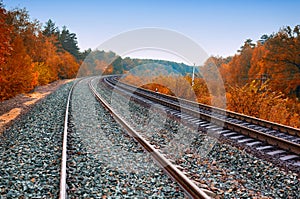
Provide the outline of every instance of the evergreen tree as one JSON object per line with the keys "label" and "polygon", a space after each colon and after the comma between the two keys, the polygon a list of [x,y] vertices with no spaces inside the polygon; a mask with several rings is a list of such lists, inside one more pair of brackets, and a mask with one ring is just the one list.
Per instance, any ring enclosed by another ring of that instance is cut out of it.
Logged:
{"label": "evergreen tree", "polygon": [[59,37],[60,44],[62,45],[62,48],[71,54],[78,60],[80,59],[80,55],[79,48],[77,42],[77,38],[75,33],[70,33],[70,31],[65,27],[67,26],[63,26],[63,30],[60,32]]}
{"label": "evergreen tree", "polygon": [[55,35],[59,34],[57,33],[59,32],[57,27],[56,27],[54,22],[50,19],[46,22],[46,23],[44,27],[43,34],[44,35],[48,37]]}

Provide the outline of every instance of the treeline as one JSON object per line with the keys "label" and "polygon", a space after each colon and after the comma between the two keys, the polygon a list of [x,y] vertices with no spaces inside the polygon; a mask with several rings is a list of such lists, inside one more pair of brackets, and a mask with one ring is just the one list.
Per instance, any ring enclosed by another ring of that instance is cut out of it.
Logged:
{"label": "treeline", "polygon": [[161,72],[160,67],[164,67],[166,74],[173,73],[187,75],[192,73],[192,68],[182,63],[178,63],[164,60],[140,59],[122,58],[113,52],[108,52],[89,49],[81,53],[77,43],[76,34],[71,32],[64,25],[60,30],[50,18],[45,24],[41,24],[38,20],[31,20],[29,15],[26,9],[22,9],[6,10],[0,0],[0,101],[10,98],[20,93],[24,93],[32,91],[37,85],[44,85],[59,79],[73,78],[77,76],[81,76],[115,74],[121,74],[131,72],[147,71],[154,72],[154,71]]}
{"label": "treeline", "polygon": [[192,74],[192,72],[193,68],[183,63],[179,63],[171,61],[164,60],[146,59],[133,59],[126,57],[128,58],[126,58],[122,60],[115,60],[110,67],[113,66],[114,68],[117,66],[121,66],[121,68],[124,68],[125,72],[127,69],[127,71],[131,70],[130,72],[134,74],[136,73],[137,74],[141,72],[147,74],[147,70],[150,73],[156,70],[159,72],[163,72],[167,74],[173,74],[188,75]]}
{"label": "treeline", "polygon": [[219,98],[217,86],[220,80],[214,69],[217,68],[224,82],[226,99],[226,109],[259,118],[295,127],[300,128],[300,104],[299,102],[300,94],[300,26],[299,25],[292,28],[288,26],[271,35],[263,35],[260,40],[254,43],[249,38],[233,57],[211,57],[199,68],[201,76],[196,77],[192,87],[192,81],[189,75],[185,76],[159,75],[155,77],[138,76],[131,74],[126,76],[123,81],[166,94],[173,95],[191,100],[196,100],[201,103],[223,107],[222,98]]}
{"label": "treeline", "polygon": [[80,68],[79,73],[80,76],[95,75],[121,74],[123,74],[130,72],[132,74],[144,73],[151,72],[155,71],[160,72],[164,70],[167,75],[172,73],[176,74],[187,75],[192,73],[193,68],[183,63],[179,63],[170,61],[163,60],[145,59],[140,59],[125,57],[124,59],[113,52],[106,52],[102,50],[97,50],[91,51],[90,49],[86,51],[87,57],[86,55],[85,59]]}
{"label": "treeline", "polygon": [[61,31],[50,19],[43,27],[38,20],[31,20],[27,11],[23,9],[6,10],[0,1],[0,100],[4,100],[12,97],[20,93],[29,92],[38,85],[44,85],[59,79],[74,78],[76,75],[80,64],[85,55],[84,53],[80,53],[78,48],[76,34],[72,33],[64,26]]}

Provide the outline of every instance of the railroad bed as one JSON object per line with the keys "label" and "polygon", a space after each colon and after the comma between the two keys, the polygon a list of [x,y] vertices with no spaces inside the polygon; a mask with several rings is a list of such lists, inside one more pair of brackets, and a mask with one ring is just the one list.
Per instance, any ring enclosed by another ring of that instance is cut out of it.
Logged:
{"label": "railroad bed", "polygon": [[[66,124],[68,128],[66,166],[67,175],[65,188],[68,198],[91,198],[140,197],[183,198],[187,196],[177,182],[170,179],[151,157],[151,153],[146,153],[142,147],[118,124],[107,110],[95,98],[88,87],[89,79],[80,80],[74,87],[69,108],[69,118]],[[154,108],[130,101],[124,96],[113,93],[116,98],[111,106],[138,132],[188,176],[200,187],[206,190],[210,190],[220,198],[245,197],[284,197],[297,198],[300,190],[298,173],[287,172],[267,162],[254,157],[227,144],[221,144],[212,139],[193,131],[178,121],[163,115]],[[60,189],[61,159],[66,104],[71,84],[64,86],[37,104],[30,113],[25,115],[6,130],[0,140],[0,154],[1,158],[0,171],[0,198],[58,198]],[[112,92],[106,85],[99,83],[99,78],[93,80],[92,84],[103,98],[110,102]],[[208,145],[202,145],[205,143],[213,143],[213,149]],[[174,150],[176,143],[183,144]],[[183,145],[190,138],[189,146]],[[160,125],[160,119],[164,119],[164,125]],[[184,133],[189,133],[190,137],[183,137]],[[206,154],[203,149],[209,149]],[[205,154],[205,158],[201,157]]]}

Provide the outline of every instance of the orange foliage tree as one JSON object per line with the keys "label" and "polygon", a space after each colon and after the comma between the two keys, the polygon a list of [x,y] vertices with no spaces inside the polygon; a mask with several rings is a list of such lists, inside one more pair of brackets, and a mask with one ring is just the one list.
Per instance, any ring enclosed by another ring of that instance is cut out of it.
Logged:
{"label": "orange foliage tree", "polygon": [[11,39],[10,35],[11,33],[12,27],[6,23],[5,19],[7,18],[7,14],[5,9],[1,7],[1,4],[0,6],[0,66],[5,63],[8,56],[9,56],[12,49],[11,46]]}
{"label": "orange foliage tree", "polygon": [[[6,11],[0,2],[0,100],[5,100],[18,94],[30,91],[37,85],[43,85],[61,78],[72,78],[76,76],[79,67],[79,63],[75,57],[62,48],[58,50],[58,35],[59,33],[44,35],[39,22],[36,20],[31,22],[28,12],[24,9],[15,9],[11,11]],[[76,44],[76,41],[71,40]]]}
{"label": "orange foliage tree", "polygon": [[235,55],[228,64],[223,64],[220,68],[220,72],[226,84],[230,85],[241,86],[245,85],[248,81],[248,72],[251,66],[250,62],[251,62],[252,55],[253,51],[255,45],[252,42],[252,40],[248,39],[241,48],[241,50],[239,50],[240,54]]}
{"label": "orange foliage tree", "polygon": [[[47,70],[41,73],[47,74],[51,74],[46,77],[40,77],[46,80],[42,83],[43,82],[39,82],[40,85],[46,84],[48,83],[56,80],[59,79],[58,72],[59,68],[60,58],[59,54],[57,52],[57,48],[54,44],[55,40],[55,38],[51,37],[46,37],[48,38],[44,38],[43,45],[41,45],[39,57],[38,62],[43,64],[39,66],[45,65],[44,66],[46,67],[41,68],[41,70]],[[39,71],[40,70],[37,66],[37,71]]]}
{"label": "orange foliage tree", "polygon": [[[296,127],[299,127],[300,103],[299,104],[300,90],[300,26],[298,25],[293,29],[288,26],[283,28],[279,32],[269,36],[263,35],[256,46],[252,45],[242,49],[239,54],[235,55],[229,64],[221,64],[220,71],[226,83],[227,91],[228,109],[249,115],[276,122]],[[267,88],[263,85],[268,82]],[[245,54],[244,49],[249,49]],[[239,79],[245,80],[240,81]]]}
{"label": "orange foliage tree", "polygon": [[240,54],[235,55],[228,64],[222,64],[220,71],[227,85],[240,87],[254,80],[260,80],[262,83],[269,79],[269,87],[274,91],[279,91],[290,97],[300,96],[300,26],[298,25],[292,30],[289,26],[282,28],[279,32],[269,36],[263,35],[261,40],[259,40],[256,46],[250,42],[252,40],[247,40],[240,51]]}
{"label": "orange foliage tree", "polygon": [[12,55],[8,58],[7,62],[3,66],[1,73],[1,83],[0,87],[1,87],[0,99],[3,100],[13,96],[19,93],[27,92],[33,89],[37,85],[37,81],[38,75],[34,70],[34,65],[30,57],[26,52],[23,42],[22,38],[16,36],[12,44],[13,48]]}
{"label": "orange foliage tree", "polygon": [[[227,108],[232,111],[271,121],[299,128],[300,126],[300,122],[299,118],[300,112],[300,106],[298,102],[298,106],[288,99],[284,97],[284,94],[277,92],[273,92],[269,87],[269,82],[264,83],[263,85],[258,81],[253,80],[250,84],[247,84],[242,87],[231,87],[227,95]],[[297,106],[291,106],[293,104]]]}
{"label": "orange foliage tree", "polygon": [[265,69],[264,68],[265,62],[263,61],[263,57],[264,57],[267,51],[265,45],[264,45],[259,42],[258,43],[256,47],[257,48],[254,48],[251,60],[251,66],[248,73],[249,79],[248,77],[248,82],[250,82],[257,79],[264,78],[266,73]]}
{"label": "orange foliage tree", "polygon": [[127,74],[122,80],[123,82],[141,87],[161,93],[178,97],[194,101],[196,100],[196,96],[192,86],[191,85],[191,77],[187,76],[176,76],[172,75],[166,76],[159,75],[161,76],[149,76],[151,77],[143,76],[136,76],[131,74]]}
{"label": "orange foliage tree", "polygon": [[72,78],[76,76],[79,67],[79,63],[77,62],[75,57],[68,52],[63,52],[59,54],[60,60],[58,71],[58,75],[60,79],[63,79]]}
{"label": "orange foliage tree", "polygon": [[262,55],[261,54],[262,58],[258,62],[259,74],[265,74],[270,81],[270,87],[275,91],[280,91],[287,95],[295,94],[297,87],[300,87],[300,34],[299,30],[300,26],[298,25],[293,30],[288,26],[282,29],[277,33],[267,40],[261,48],[264,48]]}

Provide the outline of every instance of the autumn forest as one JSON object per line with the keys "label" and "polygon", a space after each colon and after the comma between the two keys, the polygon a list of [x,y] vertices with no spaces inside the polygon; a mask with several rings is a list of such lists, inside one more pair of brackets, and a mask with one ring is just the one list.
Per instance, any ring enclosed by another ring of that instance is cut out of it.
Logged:
{"label": "autumn forest", "polygon": [[59,79],[72,78],[76,76],[81,59],[78,46],[77,48],[76,34],[72,33],[65,27],[60,31],[50,19],[43,28],[41,26],[39,21],[31,21],[28,12],[24,9],[17,9],[10,11],[5,10],[3,7],[0,7],[0,90],[0,100],[4,100],[12,97],[20,93],[28,92],[35,88],[38,85],[44,85]]}
{"label": "autumn forest", "polygon": [[[171,95],[175,94],[187,99],[190,94],[188,87],[192,85],[191,75],[192,67],[182,64],[160,60],[147,60],[124,58],[124,59],[112,52],[106,52],[97,50],[91,51],[91,49],[81,52],[77,44],[76,34],[69,31],[65,26],[59,29],[51,19],[44,24],[36,20],[31,20],[28,12],[24,9],[7,10],[0,4],[0,101],[6,100],[18,94],[32,91],[36,86],[45,85],[57,80],[74,78],[78,75],[113,74],[119,74],[126,73],[136,65],[154,63],[167,64],[180,71],[181,75],[156,75],[154,84],[143,85],[143,87]],[[204,65],[198,68],[199,75],[195,77],[195,83],[192,87],[198,102],[218,106],[218,100],[208,88],[203,76],[209,75],[211,68],[216,66],[222,78],[226,92],[226,108],[233,111],[295,127],[300,128],[300,105],[299,101],[300,95],[300,25],[293,27],[288,26],[282,27],[276,32],[270,35],[262,35],[260,40],[255,42],[248,38],[234,56],[226,57],[212,56],[208,58]],[[127,75],[124,81],[141,86],[147,77],[131,75]],[[182,84],[184,78],[189,85]]]}

